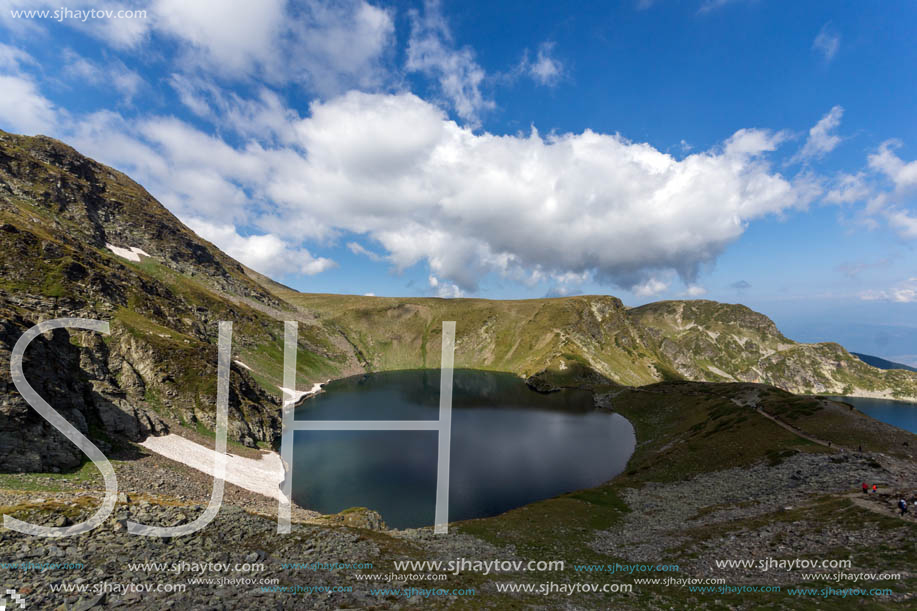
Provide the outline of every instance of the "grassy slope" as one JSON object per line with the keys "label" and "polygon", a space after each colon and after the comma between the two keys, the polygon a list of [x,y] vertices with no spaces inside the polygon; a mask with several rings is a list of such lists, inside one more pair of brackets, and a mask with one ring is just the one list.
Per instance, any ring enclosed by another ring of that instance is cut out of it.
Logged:
{"label": "grassy slope", "polygon": [[[202,347],[215,345],[217,335],[216,320],[229,320],[234,322],[234,355],[256,370],[253,377],[270,393],[277,395],[283,369],[282,353],[283,323],[242,303],[229,301],[202,279],[185,276],[151,259],[136,263],[124,260],[107,251],[78,248],[58,240],[56,234],[32,233],[36,224],[26,223],[7,209],[0,212],[0,221],[19,229],[21,233],[4,240],[2,248],[16,250],[17,269],[15,274],[4,274],[0,280],[0,291],[13,295],[29,294],[52,301],[65,298],[69,305],[88,307],[112,322],[114,335],[124,331],[164,352],[189,375],[187,387],[194,388],[206,382],[210,385],[201,391],[210,392],[216,381],[194,373],[199,367]],[[342,359],[320,328],[301,326],[298,371],[301,384],[337,375],[341,371]],[[69,278],[64,270],[75,264],[110,280],[117,294],[106,298],[92,294],[82,277]],[[197,334],[189,323],[196,308],[205,309],[212,323]],[[56,243],[63,255],[52,259],[42,255],[41,244]],[[31,310],[8,304],[27,319],[35,315]],[[9,261],[15,258],[9,251],[3,258]],[[43,241],[21,239],[34,235]]]}
{"label": "grassy slope", "polygon": [[606,296],[581,296],[565,298],[508,301],[473,299],[396,298],[301,293],[261,278],[263,286],[283,300],[335,324],[359,352],[370,370],[412,369],[438,366],[441,320],[457,321],[456,366],[512,372],[525,377],[544,372],[561,383],[575,370],[588,369],[619,385],[637,386],[668,380],[767,382],[793,392],[852,394],[866,394],[884,391],[897,398],[917,398],[917,374],[904,371],[882,371],[858,360],[837,344],[798,344],[784,337],[770,319],[743,306],[704,301],[660,302],[632,309],[625,308],[618,299]]}
{"label": "grassy slope", "polygon": [[511,372],[526,377],[546,369],[559,372],[583,363],[609,379],[621,384],[640,385],[658,381],[661,377],[654,365],[655,359],[639,345],[638,334],[626,317],[626,310],[616,297],[600,296],[505,301],[501,300],[367,297],[343,295],[305,294],[272,284],[269,289],[279,297],[297,306],[317,313],[341,328],[364,357],[370,370],[412,369],[438,366],[441,347],[441,321],[454,320],[457,324],[455,366]]}
{"label": "grassy slope", "polygon": [[[283,315],[275,319],[276,307],[293,309],[275,299],[245,274],[244,268],[211,244],[199,238],[126,175],[84,158],[64,144],[45,138],[28,138],[0,132],[0,179],[14,186],[0,197],[0,308],[29,319],[49,317],[45,312],[35,312],[35,303],[111,321],[113,337],[128,335],[171,364],[174,371],[182,372],[182,388],[193,389],[204,405],[214,389],[215,377],[201,374],[201,364],[215,371],[216,321],[229,320],[234,322],[234,356],[251,367],[254,380],[268,393],[278,397],[282,374]],[[299,386],[308,387],[312,382],[349,373],[347,352],[340,349],[321,325],[300,325]],[[108,239],[121,246],[138,245],[155,256],[135,263],[116,256],[103,246]],[[123,219],[119,224],[107,220],[104,239],[98,233],[101,216]]]}

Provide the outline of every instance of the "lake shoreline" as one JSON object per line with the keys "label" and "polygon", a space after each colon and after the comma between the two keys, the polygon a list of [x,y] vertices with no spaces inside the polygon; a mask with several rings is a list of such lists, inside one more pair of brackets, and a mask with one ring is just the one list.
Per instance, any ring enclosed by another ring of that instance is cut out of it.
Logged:
{"label": "lake shoreline", "polygon": [[838,400],[842,401],[847,398],[858,399],[862,399],[892,402],[917,407],[917,398],[907,399],[879,396],[869,396],[853,394],[846,395],[806,395],[809,396],[818,396],[828,398],[834,400]]}

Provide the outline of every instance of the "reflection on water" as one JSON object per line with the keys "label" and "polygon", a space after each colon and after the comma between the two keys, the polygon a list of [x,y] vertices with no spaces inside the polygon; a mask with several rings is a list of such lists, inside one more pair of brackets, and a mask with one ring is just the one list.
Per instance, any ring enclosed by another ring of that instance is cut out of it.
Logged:
{"label": "reflection on water", "polygon": [[[456,369],[454,376],[452,444],[450,486],[450,521],[487,516],[568,491],[594,486],[620,474],[635,446],[632,426],[621,416],[593,410],[591,394],[583,391],[566,391],[544,395],[531,391],[516,375]],[[378,510],[389,525],[400,528],[433,524],[437,458],[437,433],[433,431],[299,431],[295,433],[294,499],[303,506],[330,513],[354,506],[365,506]],[[440,376],[438,370],[391,372],[354,377],[330,383],[322,394],[305,402],[297,411],[297,419],[370,420],[434,420],[438,418]]]}

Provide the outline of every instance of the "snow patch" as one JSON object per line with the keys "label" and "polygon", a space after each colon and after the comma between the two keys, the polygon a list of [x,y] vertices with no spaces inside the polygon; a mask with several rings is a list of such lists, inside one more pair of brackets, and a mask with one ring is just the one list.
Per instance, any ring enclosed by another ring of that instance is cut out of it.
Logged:
{"label": "snow patch", "polygon": [[731,375],[719,368],[712,365],[708,365],[708,370],[717,375],[730,380],[735,380],[735,378]]}
{"label": "snow patch", "polygon": [[[284,479],[284,468],[279,454],[272,452],[264,452],[259,460],[226,454],[226,472],[225,481],[255,493],[282,501],[286,501],[280,487]],[[174,434],[158,437],[150,437],[139,444],[155,453],[200,471],[212,477],[215,475],[215,465],[219,455],[216,451]]]}
{"label": "snow patch", "polygon": [[309,391],[297,391],[283,387],[279,387],[283,394],[283,406],[285,406],[298,403],[302,398],[321,392],[320,391],[323,385],[322,383],[315,383]]}
{"label": "snow patch", "polygon": [[239,360],[234,360],[235,363],[241,367],[247,370],[252,371],[252,368],[246,365],[246,364]]}
{"label": "snow patch", "polygon": [[152,256],[141,249],[136,247],[122,248],[106,242],[106,247],[116,255],[133,262],[140,262],[141,260],[140,255],[149,257]]}

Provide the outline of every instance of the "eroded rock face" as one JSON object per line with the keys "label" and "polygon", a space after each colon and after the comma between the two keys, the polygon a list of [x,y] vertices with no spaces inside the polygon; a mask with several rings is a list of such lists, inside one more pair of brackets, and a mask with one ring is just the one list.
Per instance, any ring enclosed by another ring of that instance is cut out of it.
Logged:
{"label": "eroded rock face", "polygon": [[[73,444],[37,415],[15,388],[8,374],[0,379],[0,463],[5,471],[27,471],[52,470],[77,466],[82,461],[82,454]],[[66,332],[58,331],[47,337],[36,338],[29,347],[23,363],[24,374],[39,395],[46,398],[75,428],[85,435],[90,431],[87,416],[92,411],[87,401],[91,401],[91,388],[84,376],[75,376],[71,373],[79,370],[79,350],[70,344]],[[0,368],[9,373],[11,347],[22,333],[26,320],[4,319],[0,324]]]}
{"label": "eroded rock face", "polygon": [[[23,369],[27,380],[40,396],[81,432],[95,441],[103,450],[112,436],[139,442],[150,435],[163,435],[179,422],[198,422],[211,429],[215,426],[215,406],[201,404],[198,388],[186,388],[167,351],[158,350],[116,328],[108,339],[97,333],[62,329],[37,337],[26,350]],[[0,324],[0,452],[0,468],[4,471],[56,471],[78,466],[85,458],[81,451],[30,407],[14,386],[10,374],[10,356],[16,341],[37,321],[25,319],[0,308],[3,318]],[[253,448],[259,441],[272,443],[280,433],[280,421],[275,400],[256,386],[245,371],[234,369],[230,378],[230,411],[229,438]],[[216,385],[216,348],[202,345],[196,373],[205,386]]]}
{"label": "eroded rock face", "polygon": [[[232,320],[250,331],[274,321],[252,309],[238,306],[239,301],[259,304],[262,309],[275,309],[282,304],[247,277],[239,264],[193,234],[135,182],[51,139],[14,136],[0,132],[0,323],[0,471],[55,471],[78,466],[86,456],[29,406],[12,384],[9,365],[12,348],[24,332],[39,322],[57,318],[76,317],[110,322],[111,335],[64,329],[34,340],[27,350],[24,365],[26,377],[37,392],[69,422],[103,449],[117,438],[138,441],[182,424],[214,429],[217,364],[217,321]],[[279,436],[279,401],[259,387],[248,372],[234,366],[230,379],[230,438],[252,447],[259,442],[273,443]],[[130,267],[106,246],[134,247],[152,255],[150,275]],[[237,333],[234,342],[252,341],[243,333]],[[196,278],[183,292],[182,278]],[[158,280],[171,274],[172,284]]]}

